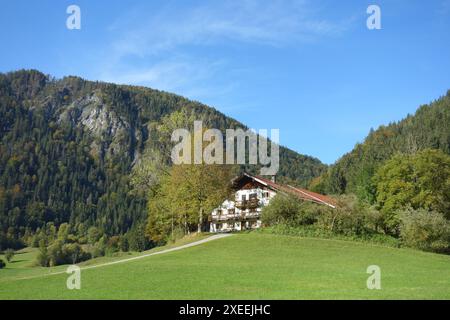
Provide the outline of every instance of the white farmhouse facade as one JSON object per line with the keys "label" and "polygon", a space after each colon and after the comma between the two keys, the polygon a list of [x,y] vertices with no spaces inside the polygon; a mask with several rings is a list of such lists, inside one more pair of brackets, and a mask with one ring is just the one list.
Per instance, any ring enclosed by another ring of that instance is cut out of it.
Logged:
{"label": "white farmhouse facade", "polygon": [[226,232],[246,230],[259,228],[262,225],[261,218],[262,209],[269,204],[271,199],[279,192],[287,193],[296,195],[302,200],[315,202],[321,204],[327,205],[334,208],[335,204],[332,200],[325,196],[302,189],[278,184],[273,181],[245,173],[233,180],[234,195],[234,199],[225,200],[221,206],[213,211],[210,216],[210,233]]}

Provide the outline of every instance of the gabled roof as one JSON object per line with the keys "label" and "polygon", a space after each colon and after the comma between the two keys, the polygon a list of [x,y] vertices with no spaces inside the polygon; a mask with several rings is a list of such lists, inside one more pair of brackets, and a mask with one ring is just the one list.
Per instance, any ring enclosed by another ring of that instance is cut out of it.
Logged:
{"label": "gabled roof", "polygon": [[294,195],[303,200],[325,205],[330,206],[328,207],[336,208],[337,204],[333,199],[327,196],[320,194],[304,189],[295,187],[288,185],[284,185],[276,183],[268,179],[257,176],[253,176],[247,173],[243,173],[242,175],[238,177],[234,180],[235,182],[243,178],[249,178],[267,187],[276,191],[280,191]]}

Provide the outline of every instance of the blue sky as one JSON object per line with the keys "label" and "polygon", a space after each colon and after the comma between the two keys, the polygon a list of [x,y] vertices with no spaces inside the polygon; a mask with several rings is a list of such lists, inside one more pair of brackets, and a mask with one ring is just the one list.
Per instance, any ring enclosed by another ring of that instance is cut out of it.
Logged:
{"label": "blue sky", "polygon": [[[290,0],[184,1],[44,0],[40,1],[2,0],[0,10],[0,35],[2,42],[0,53],[0,72],[26,68],[34,68],[57,77],[77,75],[87,79],[148,86],[180,94],[210,105],[255,129],[280,128],[280,142],[296,151],[317,157],[326,163],[332,163],[364,138],[370,129],[402,118],[422,104],[428,103],[450,90],[450,0],[396,0],[380,1]],[[67,30],[66,25],[66,7],[76,3],[81,9],[81,30]],[[372,3],[381,7],[382,30],[368,30],[366,9]]]}

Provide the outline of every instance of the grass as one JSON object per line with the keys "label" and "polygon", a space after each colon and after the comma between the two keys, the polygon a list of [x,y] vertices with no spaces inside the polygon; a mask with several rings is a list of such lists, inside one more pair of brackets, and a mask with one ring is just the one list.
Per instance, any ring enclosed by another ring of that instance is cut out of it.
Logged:
{"label": "grass", "polygon": [[[349,241],[305,238],[256,233],[236,235],[178,251],[150,257],[135,261],[81,271],[82,290],[66,290],[66,274],[23,280],[19,280],[14,276],[4,276],[5,270],[0,270],[0,299],[450,299],[450,257],[407,249],[400,249]],[[381,266],[382,290],[368,290],[365,285],[369,275],[365,272],[370,264]]]}
{"label": "grass", "polygon": [[275,226],[267,227],[256,230],[256,232],[272,234],[295,236],[306,238],[314,238],[331,239],[364,242],[372,244],[377,244],[392,247],[400,247],[401,244],[399,239],[383,234],[378,233],[359,235],[354,234],[352,235],[338,234],[331,231],[321,229],[313,225],[292,227],[288,225],[280,224]]}
{"label": "grass", "polygon": [[[44,276],[58,272],[66,271],[67,265],[63,266],[49,267],[40,267],[35,265],[35,260],[40,249],[28,247],[16,252],[11,262],[6,264],[6,268],[0,270],[0,286],[4,281],[26,279],[38,276]],[[120,252],[116,253],[112,256],[99,257],[76,264],[81,267],[91,266],[106,263],[143,255],[182,245],[203,239],[209,236],[207,233],[199,234],[195,234],[179,239],[174,242],[162,247],[153,248],[153,249],[142,252]],[[6,262],[6,258],[0,254],[0,259]],[[1,296],[1,288],[0,290],[0,298]]]}

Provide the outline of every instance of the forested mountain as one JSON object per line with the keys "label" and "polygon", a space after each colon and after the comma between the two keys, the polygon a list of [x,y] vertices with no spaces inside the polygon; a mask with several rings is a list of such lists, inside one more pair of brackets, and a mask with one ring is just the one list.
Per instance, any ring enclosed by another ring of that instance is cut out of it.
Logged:
{"label": "forested mountain", "polygon": [[[12,241],[33,233],[51,221],[56,226],[68,221],[72,230],[83,235],[89,227],[96,226],[109,236],[125,233],[147,218],[146,199],[141,195],[130,192],[130,173],[134,165],[145,150],[165,150],[169,141],[158,128],[165,119],[175,112],[183,113],[187,117],[203,120],[205,126],[220,129],[246,127],[212,108],[176,95],[145,88],[86,81],[77,77],[54,79],[37,71],[18,71],[0,75],[0,238]],[[298,154],[286,148],[280,148],[280,177],[293,180],[300,185],[304,185],[327,169],[318,159]]]}
{"label": "forested mountain", "polygon": [[315,190],[333,194],[354,193],[364,200],[374,201],[375,192],[372,178],[379,168],[396,154],[413,155],[424,149],[439,149],[450,155],[450,90],[446,95],[428,105],[421,106],[414,115],[409,115],[405,119],[371,131],[363,143],[357,144],[353,150],[342,157],[322,176],[314,181],[313,185]]}

